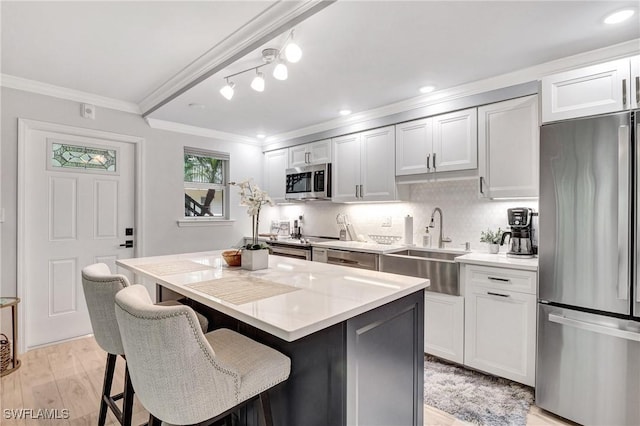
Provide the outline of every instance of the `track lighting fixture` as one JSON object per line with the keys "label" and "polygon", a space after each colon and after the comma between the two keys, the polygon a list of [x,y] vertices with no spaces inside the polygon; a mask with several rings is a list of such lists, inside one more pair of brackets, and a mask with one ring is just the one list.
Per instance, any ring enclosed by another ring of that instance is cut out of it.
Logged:
{"label": "track lighting fixture", "polygon": [[254,70],[256,74],[251,83],[251,88],[259,92],[264,91],[265,87],[264,74],[259,70],[263,67],[275,62],[276,64],[273,70],[272,74],[275,79],[282,81],[288,79],[288,68],[286,62],[295,63],[299,61],[302,55],[302,51],[298,45],[293,41],[293,31],[292,29],[285,41],[284,49],[267,48],[262,50],[262,59],[264,63],[238,72],[224,77],[226,81],[226,85],[220,89],[220,93],[229,101],[233,97],[235,84],[229,78]]}

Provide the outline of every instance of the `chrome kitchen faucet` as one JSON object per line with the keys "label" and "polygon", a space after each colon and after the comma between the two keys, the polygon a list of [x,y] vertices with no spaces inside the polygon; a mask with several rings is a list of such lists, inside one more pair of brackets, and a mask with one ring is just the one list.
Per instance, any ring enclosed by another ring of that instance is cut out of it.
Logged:
{"label": "chrome kitchen faucet", "polygon": [[444,248],[444,242],[452,242],[451,238],[447,237],[443,237],[443,214],[442,210],[438,207],[436,207],[431,214],[431,218],[429,226],[431,228],[435,228],[434,217],[436,212],[438,212],[440,217],[439,225],[439,229],[438,248]]}

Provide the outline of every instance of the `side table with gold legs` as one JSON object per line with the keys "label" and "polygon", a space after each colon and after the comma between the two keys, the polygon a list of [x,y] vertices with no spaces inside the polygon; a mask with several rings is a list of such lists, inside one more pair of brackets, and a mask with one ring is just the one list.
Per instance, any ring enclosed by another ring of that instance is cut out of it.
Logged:
{"label": "side table with gold legs", "polygon": [[[12,334],[13,342],[11,360],[7,363],[0,363],[0,377],[4,376],[13,372],[20,367],[21,363],[17,356],[18,352],[17,350],[18,344],[18,322],[17,310],[20,299],[16,297],[0,297],[0,309],[11,307],[12,315]],[[1,343],[5,345],[10,344],[7,340],[7,343]],[[0,336],[0,341],[4,340]]]}

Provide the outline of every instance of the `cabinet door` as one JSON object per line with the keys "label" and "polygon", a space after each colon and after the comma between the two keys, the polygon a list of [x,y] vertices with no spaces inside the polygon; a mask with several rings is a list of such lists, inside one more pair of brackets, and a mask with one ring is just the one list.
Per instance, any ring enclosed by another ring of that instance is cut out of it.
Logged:
{"label": "cabinet door", "polygon": [[464,364],[470,367],[513,380],[534,387],[535,377],[536,327],[536,295],[492,289],[480,286],[467,286],[465,294],[465,331]]}
{"label": "cabinet door", "polygon": [[395,153],[395,130],[393,126],[377,129],[361,133],[361,184],[359,192],[360,200],[365,201],[380,201],[395,200],[396,194],[395,174],[392,166]]}
{"label": "cabinet door", "polygon": [[627,58],[543,77],[541,81],[542,99],[542,123],[584,116],[620,111],[630,106],[630,66]]}
{"label": "cabinet door", "polygon": [[425,345],[424,349],[425,353],[431,354],[450,361],[462,364],[464,354],[463,350],[464,340],[464,298],[460,296],[453,296],[425,291],[425,334],[424,339]]}
{"label": "cabinet door", "polygon": [[527,96],[484,106],[478,109],[479,120],[478,127],[479,166],[481,196],[493,198],[510,197],[538,197],[539,157],[538,95]]}
{"label": "cabinet door", "polygon": [[308,164],[308,156],[307,145],[299,145],[288,148],[289,159],[288,163],[290,168],[302,166]]}
{"label": "cabinet door", "polygon": [[433,170],[431,167],[432,163],[433,122],[432,118],[426,118],[396,125],[396,140],[395,144],[396,152],[396,156],[395,171],[397,176],[427,173]]}
{"label": "cabinet door", "polygon": [[634,109],[640,108],[640,55],[635,57],[631,58],[631,94],[630,92],[631,100],[631,108]]}
{"label": "cabinet door", "polygon": [[359,196],[360,174],[360,134],[352,134],[333,139],[332,178],[332,202],[358,201],[356,190]]}
{"label": "cabinet door", "polygon": [[436,173],[437,172],[473,169],[477,168],[477,152],[478,148],[477,141],[477,109],[473,108],[446,114],[440,115],[433,118],[434,135],[433,140],[433,161]]}
{"label": "cabinet door", "polygon": [[313,164],[322,163],[326,163],[331,162],[331,139],[326,140],[318,141],[307,145],[308,159],[309,163]]}
{"label": "cabinet door", "polygon": [[264,189],[275,202],[284,201],[285,197],[286,177],[287,160],[288,150],[286,149],[282,149],[264,153]]}

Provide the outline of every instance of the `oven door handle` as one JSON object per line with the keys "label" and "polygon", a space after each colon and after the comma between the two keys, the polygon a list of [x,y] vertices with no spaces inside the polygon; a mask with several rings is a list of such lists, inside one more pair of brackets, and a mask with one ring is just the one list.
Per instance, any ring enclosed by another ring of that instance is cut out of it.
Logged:
{"label": "oven door handle", "polygon": [[299,248],[289,248],[280,246],[276,246],[270,245],[271,250],[272,254],[277,255],[281,254],[286,256],[299,258],[309,260],[310,258],[310,250],[303,248],[297,249]]}

